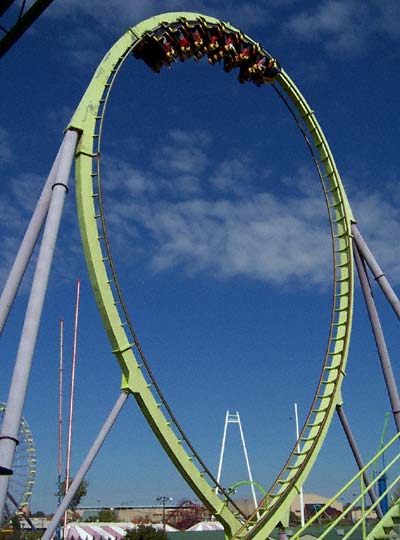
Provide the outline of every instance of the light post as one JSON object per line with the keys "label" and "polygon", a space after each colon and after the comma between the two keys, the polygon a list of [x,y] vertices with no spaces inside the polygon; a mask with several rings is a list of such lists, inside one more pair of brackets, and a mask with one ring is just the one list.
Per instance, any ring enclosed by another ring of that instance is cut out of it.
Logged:
{"label": "light post", "polygon": [[156,498],[157,502],[161,503],[162,505],[162,517],[163,531],[164,533],[166,529],[165,514],[165,506],[168,501],[172,501],[172,498],[165,496],[161,496]]}

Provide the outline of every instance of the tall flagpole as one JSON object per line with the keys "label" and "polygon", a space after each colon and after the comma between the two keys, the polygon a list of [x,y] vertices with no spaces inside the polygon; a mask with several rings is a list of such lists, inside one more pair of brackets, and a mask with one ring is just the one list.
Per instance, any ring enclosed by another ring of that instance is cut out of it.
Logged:
{"label": "tall flagpole", "polygon": [[[67,493],[69,488],[70,482],[71,447],[72,443],[72,425],[73,419],[74,397],[75,382],[76,362],[77,343],[78,325],[79,312],[80,290],[80,279],[77,283],[75,312],[73,345],[71,374],[70,395],[69,407],[68,430],[67,449],[66,464],[65,493]],[[67,517],[67,511],[64,516],[64,537],[66,533]]]}
{"label": "tall flagpole", "polygon": [[[58,507],[61,503],[62,495],[61,493],[62,461],[62,421],[63,417],[62,413],[63,401],[63,347],[64,325],[64,320],[60,318],[60,341],[59,364],[59,405],[58,428]],[[61,539],[61,529],[59,524],[56,531],[56,538],[59,540]]]}

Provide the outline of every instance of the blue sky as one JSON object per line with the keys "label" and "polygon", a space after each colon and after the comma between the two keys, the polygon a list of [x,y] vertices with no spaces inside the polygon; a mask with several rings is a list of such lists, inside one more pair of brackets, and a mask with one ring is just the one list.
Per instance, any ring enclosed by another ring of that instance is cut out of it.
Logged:
{"label": "blue sky", "polygon": [[[268,489],[294,443],[293,403],[298,402],[300,421],[308,410],[318,378],[329,328],[332,277],[328,224],[321,189],[306,147],[290,116],[271,88],[239,84],[234,74],[203,62],[178,63],[156,75],[134,58],[126,64],[111,97],[104,134],[105,205],[118,272],[140,341],[164,393],[189,436],[211,469],[216,472],[226,409],[240,412],[254,478]],[[0,128],[0,221],[1,225],[0,284],[4,283],[23,232],[60,143],[62,133],[102,57],[125,30],[150,16],[169,11],[192,11],[215,16],[238,27],[278,59],[313,107],[333,152],[360,229],[396,289],[400,283],[398,240],[400,230],[398,141],[400,33],[400,9],[397,1],[362,0],[309,2],[286,0],[227,2],[69,0],[55,2],[1,61],[2,78]],[[31,509],[54,510],[57,473],[58,339],[60,317],[65,318],[65,363],[70,363],[76,279],[82,281],[75,414],[72,457],[73,471],[78,467],[119,393],[120,371],[110,351],[91,292],[80,244],[72,181],[65,208],[24,411],[35,438],[38,468]],[[87,504],[153,504],[159,494],[179,499],[194,497],[163,453],[132,398],[128,402],[88,476]],[[365,459],[377,449],[388,403],[362,299],[357,286],[352,342],[343,393],[346,411]],[[336,419],[305,490],[331,496],[354,471],[353,462]],[[6,402],[31,276],[30,270],[1,339],[0,399]],[[225,486],[247,478],[237,432],[230,426],[222,482]],[[395,370],[397,366],[396,318],[376,293]]]}

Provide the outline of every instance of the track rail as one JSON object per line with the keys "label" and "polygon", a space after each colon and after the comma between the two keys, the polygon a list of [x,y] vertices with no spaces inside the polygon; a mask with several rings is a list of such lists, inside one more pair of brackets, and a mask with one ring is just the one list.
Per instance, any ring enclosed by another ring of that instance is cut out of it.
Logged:
{"label": "track rail", "polygon": [[[267,51],[237,29],[216,19],[192,13],[171,13],[151,18],[128,30],[113,46],[100,64],[68,127],[81,132],[76,162],[78,213],[84,250],[94,293],[115,355],[122,369],[122,388],[132,393],[151,427],[172,461],[193,490],[224,526],[226,537],[265,539],[279,521],[284,521],[293,500],[310,471],[322,445],[337,404],[341,402],[341,385],[345,371],[351,327],[353,300],[353,264],[350,228],[352,215],[332,154],[313,112],[293,82]],[[101,179],[101,144],[107,102],[118,73],[131,53],[144,61],[155,72],[177,60],[196,59],[207,56],[210,63],[223,62],[224,70],[238,69],[240,82],[251,82],[259,86],[270,82],[290,109],[309,147],[320,177],[330,222],[334,263],[332,312],[329,336],[319,383],[305,423],[298,440],[278,477],[255,513],[247,520],[222,488],[197,453],[182,429],[158,386],[135,333],[119,284],[111,252],[103,206]]]}

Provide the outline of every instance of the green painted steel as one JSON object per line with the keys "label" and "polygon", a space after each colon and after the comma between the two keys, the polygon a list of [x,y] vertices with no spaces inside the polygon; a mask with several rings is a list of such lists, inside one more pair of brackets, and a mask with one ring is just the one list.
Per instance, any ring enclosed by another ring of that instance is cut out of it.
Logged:
{"label": "green painted steel", "polygon": [[238,487],[245,485],[251,485],[255,486],[265,497],[267,494],[267,492],[263,486],[257,482],[248,480],[243,480],[245,481],[239,481],[233,484],[229,489],[230,493],[231,492],[235,491]]}
{"label": "green painted steel", "polygon": [[[400,500],[397,492],[397,499],[393,501],[389,510],[378,523],[374,523],[374,516],[377,505],[386,497],[395,492],[400,480],[399,467],[400,455],[396,450],[394,457],[388,460],[388,464],[378,474],[374,474],[374,468],[376,461],[388,454],[399,443],[400,433],[397,434],[382,448],[378,452],[361,470],[341,488],[339,492],[314,514],[308,522],[291,536],[291,540],[298,540],[312,532],[314,526],[336,502],[340,502],[345,494],[352,493],[354,498],[340,515],[326,524],[323,531],[318,538],[322,540],[331,538],[332,532],[339,527],[352,511],[361,510],[360,519],[356,519],[352,525],[342,537],[343,540],[349,540],[353,538],[363,538],[363,540],[376,540],[390,537],[390,531],[398,527],[400,520]],[[376,490],[380,477],[390,474],[392,480],[384,492],[379,495],[374,503],[367,507],[365,503],[369,490]],[[364,478],[369,475],[371,479],[368,485],[364,485]]]}
{"label": "green painted steel", "polygon": [[265,539],[280,521],[285,523],[291,504],[311,469],[325,438],[337,404],[341,403],[341,386],[345,371],[350,337],[353,306],[353,264],[351,234],[352,213],[329,147],[313,112],[294,83],[282,69],[276,78],[273,86],[281,91],[294,110],[296,120],[311,148],[319,174],[327,206],[331,229],[333,260],[333,297],[330,330],[319,383],[299,439],[276,480],[257,510],[248,520],[235,508],[227,493],[221,488],[215,493],[216,481],[194,449],[176,420],[153,376],[130,322],[113,264],[102,203],[101,178],[101,140],[107,103],[114,82],[122,66],[143,37],[167,24],[183,21],[201,21],[207,25],[220,25],[228,31],[236,33],[252,43],[256,43],[228,24],[203,15],[183,12],[165,14],[151,18],[128,30],[111,48],[98,67],[68,127],[81,133],[76,159],[77,195],[79,221],[86,260],[93,289],[114,354],[122,369],[122,388],[132,393],[151,427],[170,458],[192,489],[223,525],[227,538]]}
{"label": "green painted steel", "polygon": [[351,235],[351,224],[354,219],[332,155],[327,142],[312,110],[294,83],[283,70],[277,77],[277,82],[284,91],[296,109],[304,124],[318,154],[318,165],[321,169],[321,182],[326,200],[331,227],[332,243],[334,254],[334,296],[329,339],[317,390],[299,439],[300,449],[295,445],[285,465],[261,505],[266,510],[259,520],[256,511],[250,519],[254,524],[250,531],[247,527],[243,527],[236,536],[264,540],[278,522],[287,522],[291,504],[311,470],[324,440],[335,411],[336,405],[342,403],[341,386],[345,372],[350,338],[353,308],[353,288],[354,274]]}

